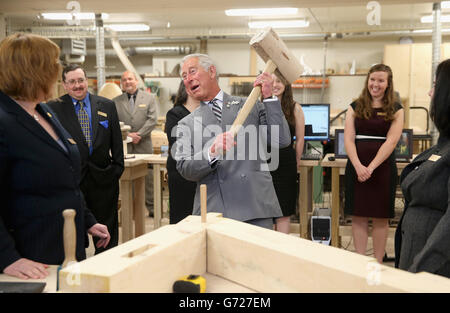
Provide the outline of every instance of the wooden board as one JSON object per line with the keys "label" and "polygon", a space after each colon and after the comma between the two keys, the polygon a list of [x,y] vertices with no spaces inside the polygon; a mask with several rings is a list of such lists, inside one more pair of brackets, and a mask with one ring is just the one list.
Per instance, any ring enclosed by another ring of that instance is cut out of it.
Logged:
{"label": "wooden board", "polygon": [[206,225],[201,223],[200,216],[190,216],[175,225],[169,225],[135,239],[84,261],[68,267],[61,272],[61,290],[72,292],[171,292],[174,281],[182,276],[190,274],[205,274],[213,280],[220,278],[229,283],[208,292],[236,292],[232,287],[229,291],[225,285],[242,287],[242,292],[439,292],[450,292],[450,279],[426,273],[415,274],[378,264],[373,258],[317,243],[241,222],[221,217],[219,213],[209,213]]}
{"label": "wooden board", "polygon": [[223,219],[220,223],[209,225],[207,232],[208,254],[208,272],[238,283],[261,292],[446,292],[450,291],[450,280],[442,277],[426,273],[414,274],[378,264],[373,258],[316,243],[310,241],[239,222],[227,219]]}
{"label": "wooden board", "polygon": [[201,274],[206,272],[206,230],[200,226],[200,223],[184,223],[179,225],[169,225],[134,239],[107,251],[66,268],[60,272],[60,287],[61,291],[80,292],[172,292],[172,286],[175,280],[185,275],[192,274]]}

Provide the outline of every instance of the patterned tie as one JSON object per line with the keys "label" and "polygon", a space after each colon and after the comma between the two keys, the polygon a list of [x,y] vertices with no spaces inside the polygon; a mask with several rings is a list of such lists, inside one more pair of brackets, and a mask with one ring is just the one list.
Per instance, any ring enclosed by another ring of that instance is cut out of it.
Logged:
{"label": "patterned tie", "polygon": [[92,144],[91,135],[90,124],[89,117],[86,110],[85,110],[83,101],[77,101],[80,106],[80,108],[78,112],[78,119],[80,123],[81,127],[82,130],[89,148],[90,148]]}
{"label": "patterned tie", "polygon": [[129,99],[129,101],[130,111],[133,112],[135,104],[134,99],[134,95],[131,95]]}
{"label": "patterned tie", "polygon": [[222,112],[220,105],[216,103],[216,99],[214,99],[208,103],[212,104],[212,107],[211,107],[214,114],[220,123],[221,121],[221,116]]}

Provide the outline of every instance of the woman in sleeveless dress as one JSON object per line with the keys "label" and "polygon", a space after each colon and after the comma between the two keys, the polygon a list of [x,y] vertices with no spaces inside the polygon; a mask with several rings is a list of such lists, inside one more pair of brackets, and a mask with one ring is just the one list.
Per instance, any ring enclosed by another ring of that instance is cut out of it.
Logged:
{"label": "woman in sleeveless dress", "polygon": [[383,64],[376,64],[369,70],[364,88],[358,99],[349,106],[346,116],[344,137],[348,160],[345,173],[345,213],[352,216],[352,232],[356,252],[365,255],[368,238],[368,226],[369,218],[372,218],[372,238],[375,258],[381,264],[385,253],[385,249],[389,227],[388,220],[394,216],[394,209],[395,193],[398,177],[394,151],[403,129],[404,113],[400,104],[395,101],[391,67]]}

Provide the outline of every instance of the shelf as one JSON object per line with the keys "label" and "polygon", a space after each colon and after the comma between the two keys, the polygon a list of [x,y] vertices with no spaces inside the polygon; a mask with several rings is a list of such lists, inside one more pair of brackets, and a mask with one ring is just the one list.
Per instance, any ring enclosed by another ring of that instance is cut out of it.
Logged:
{"label": "shelf", "polygon": [[[293,89],[322,89],[322,85],[323,84],[293,84],[291,85]],[[327,84],[326,83],[323,87],[326,88],[328,88],[329,85]]]}

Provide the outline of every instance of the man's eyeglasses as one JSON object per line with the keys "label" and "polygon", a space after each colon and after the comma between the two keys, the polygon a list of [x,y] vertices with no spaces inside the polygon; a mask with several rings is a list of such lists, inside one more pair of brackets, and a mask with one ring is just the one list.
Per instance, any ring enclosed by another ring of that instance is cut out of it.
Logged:
{"label": "man's eyeglasses", "polygon": [[73,86],[77,84],[77,83],[79,84],[83,84],[86,80],[85,78],[81,78],[77,80],[70,80],[65,83],[69,85],[69,86]]}

